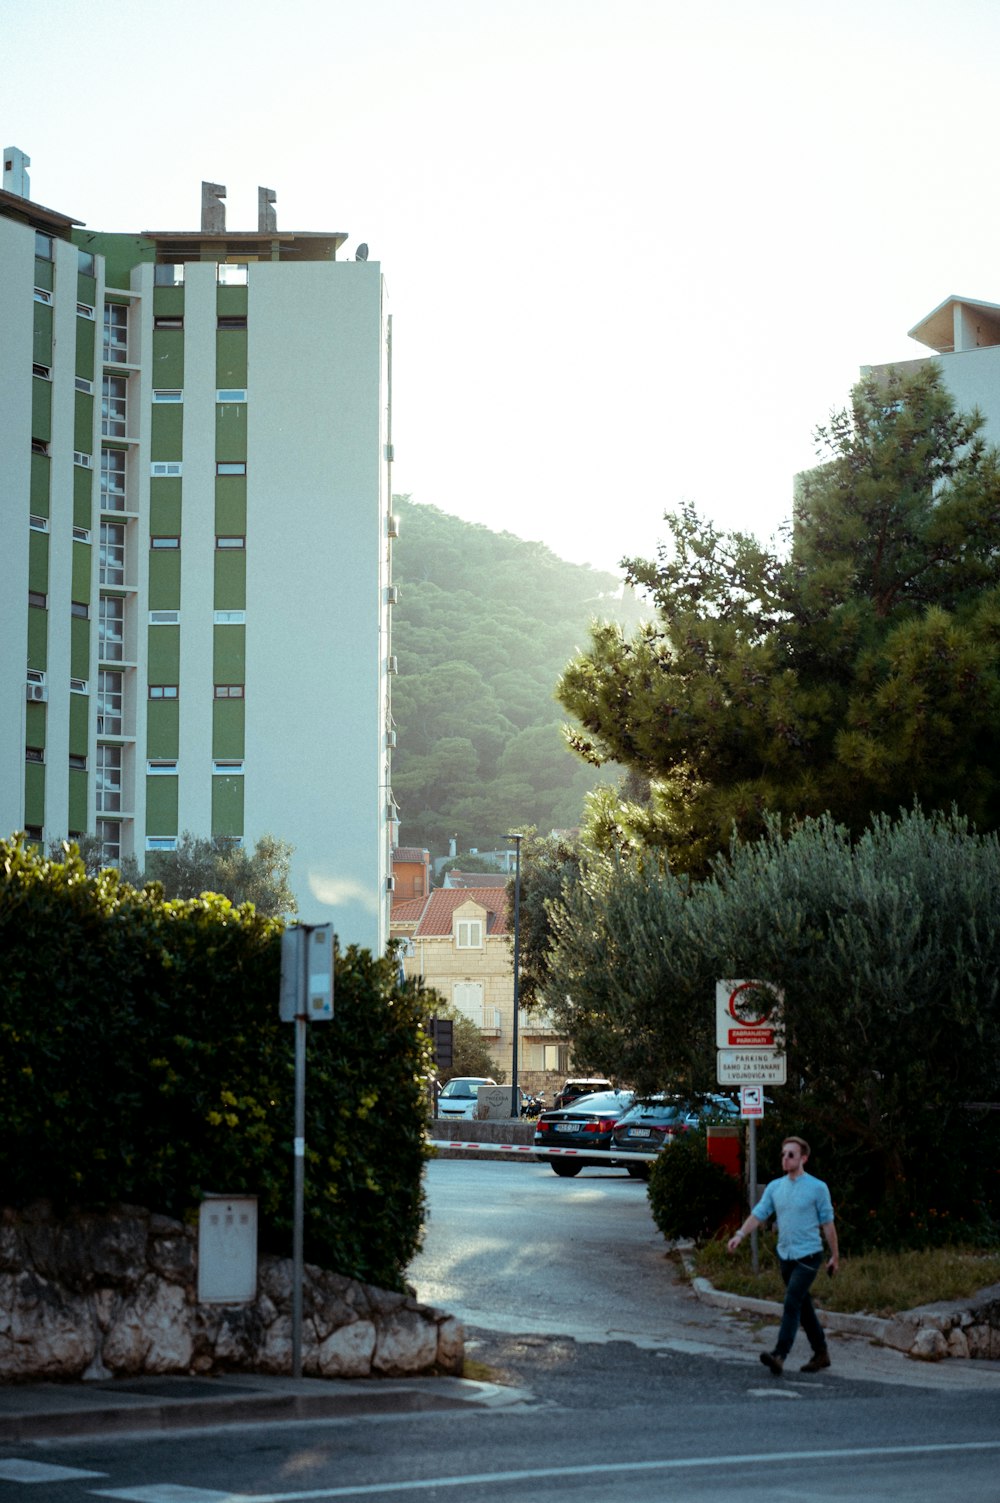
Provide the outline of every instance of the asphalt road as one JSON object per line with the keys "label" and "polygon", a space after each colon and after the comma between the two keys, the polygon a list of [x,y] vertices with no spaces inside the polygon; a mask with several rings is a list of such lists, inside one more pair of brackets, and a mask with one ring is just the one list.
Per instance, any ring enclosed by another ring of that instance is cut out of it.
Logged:
{"label": "asphalt road", "polygon": [[[426,1248],[412,1270],[419,1292],[437,1299],[448,1289],[470,1325],[469,1357],[497,1383],[494,1407],[208,1432],[0,1448],[0,1499],[71,1503],[102,1497],[137,1503],[311,1503],[342,1498],[503,1503],[545,1498],[567,1503],[764,1503],[951,1503],[996,1503],[1000,1496],[1000,1364],[915,1364],[895,1353],[869,1353],[857,1338],[837,1344],[830,1372],[773,1380],[755,1358],[770,1334],[758,1324],[699,1307],[673,1273],[650,1226],[642,1184],[604,1170],[561,1181],[543,1166],[460,1161],[429,1166],[430,1218]],[[66,1468],[69,1475],[15,1475],[25,1465]]]}

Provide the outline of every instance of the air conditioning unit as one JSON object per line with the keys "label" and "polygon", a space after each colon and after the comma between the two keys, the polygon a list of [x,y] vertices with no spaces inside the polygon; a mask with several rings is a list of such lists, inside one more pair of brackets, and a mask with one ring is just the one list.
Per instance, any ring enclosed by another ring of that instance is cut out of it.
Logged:
{"label": "air conditioning unit", "polygon": [[26,685],[26,696],[27,702],[47,702],[48,698],[48,690],[45,685],[28,681]]}

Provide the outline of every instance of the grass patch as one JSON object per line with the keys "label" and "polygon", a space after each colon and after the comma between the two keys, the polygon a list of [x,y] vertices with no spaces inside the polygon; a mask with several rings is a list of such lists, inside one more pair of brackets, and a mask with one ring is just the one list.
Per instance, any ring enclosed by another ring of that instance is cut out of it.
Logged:
{"label": "grass patch", "polygon": [[[956,1247],[894,1253],[873,1252],[842,1258],[837,1276],[829,1280],[822,1267],[811,1289],[818,1305],[829,1310],[885,1316],[926,1304],[963,1299],[1000,1280],[1000,1253]],[[781,1301],[785,1295],[774,1252],[774,1234],[760,1235],[759,1275],[752,1272],[749,1238],[735,1255],[727,1254],[724,1242],[712,1241],[694,1250],[695,1273],[710,1280],[717,1289],[740,1295]]]}

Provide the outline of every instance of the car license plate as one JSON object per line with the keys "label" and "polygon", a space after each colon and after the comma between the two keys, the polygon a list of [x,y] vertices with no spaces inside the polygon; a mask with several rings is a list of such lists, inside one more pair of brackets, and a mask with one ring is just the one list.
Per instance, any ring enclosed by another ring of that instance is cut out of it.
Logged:
{"label": "car license plate", "polygon": [[630,1138],[648,1138],[650,1135],[650,1128],[629,1128],[626,1135]]}
{"label": "car license plate", "polygon": [[578,1129],[577,1124],[573,1123],[558,1123],[554,1125],[557,1132],[576,1132]]}

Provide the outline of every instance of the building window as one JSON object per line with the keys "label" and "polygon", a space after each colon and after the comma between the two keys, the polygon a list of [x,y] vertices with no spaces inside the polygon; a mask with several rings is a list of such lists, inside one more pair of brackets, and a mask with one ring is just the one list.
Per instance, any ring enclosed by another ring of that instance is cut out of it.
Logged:
{"label": "building window", "polygon": [[148,759],[146,766],[147,776],[176,776],[178,772],[178,763],[176,759]]}
{"label": "building window", "polygon": [[105,375],[102,384],[101,429],[103,436],[124,438],[126,434],[126,403],[127,381],[125,377]]}
{"label": "building window", "polygon": [[154,403],[181,403],[183,400],[183,391],[180,389],[155,389],[152,394],[152,399]]}
{"label": "building window", "polygon": [[99,745],[96,750],[96,808],[98,813],[120,812],[122,807],[122,751],[121,746]]}
{"label": "building window", "polygon": [[118,671],[101,670],[98,675],[97,712],[97,734],[101,736],[121,736],[123,732],[123,674]]}
{"label": "building window", "polygon": [[234,535],[217,535],[216,540],[216,548],[220,550],[245,550],[245,537]]}
{"label": "building window", "polygon": [[72,530],[73,540],[79,542],[90,545],[92,541],[92,536],[89,528],[74,526]]}
{"label": "building window", "polygon": [[145,843],[146,852],[167,851],[174,851],[177,847],[177,836],[147,836]]}
{"label": "building window", "polygon": [[39,764],[44,763],[44,749],[39,747],[30,746],[26,746],[25,751],[25,758],[26,762]]}
{"label": "building window", "polygon": [[53,238],[36,230],[35,237],[35,254],[36,258],[49,261],[53,260]]}
{"label": "building window", "polygon": [[80,451],[74,451],[73,456],[73,463],[77,466],[89,469],[93,469],[93,456],[87,453]]}
{"label": "building window", "polygon": [[245,685],[241,684],[216,684],[214,687],[214,699],[243,699],[245,696]]}
{"label": "building window", "polygon": [[96,276],[96,268],[95,257],[93,253],[78,249],[78,270],[81,275],[92,277]]}
{"label": "building window", "polygon": [[164,625],[175,625],[179,624],[179,610],[153,610],[149,612],[149,626]]}
{"label": "building window", "polygon": [[89,689],[87,680],[76,678],[70,678],[70,692],[84,695],[88,695]]}
{"label": "building window", "polygon": [[155,286],[176,286],[183,285],[184,279],[184,263],[161,263],[154,266],[153,282]]}
{"label": "building window", "polygon": [[214,623],[216,626],[225,625],[240,625],[245,624],[246,618],[246,610],[218,610],[214,612]]}
{"label": "building window", "polygon": [[125,523],[100,522],[99,579],[102,586],[123,586],[125,582],[125,562],[126,534]]}
{"label": "building window", "polygon": [[247,472],[247,466],[245,461],[217,461],[216,466],[216,474],[219,476],[245,476]]}
{"label": "building window", "polygon": [[154,550],[164,550],[179,549],[180,545],[180,537],[176,535],[158,535],[150,537],[150,547]]}
{"label": "building window", "polygon": [[96,835],[101,844],[101,861],[113,865],[119,863],[121,851],[121,824],[116,821],[98,820],[96,824]]}
{"label": "building window", "polygon": [[106,303],[104,308],[103,323],[103,342],[102,353],[104,362],[113,363],[122,363],[127,361],[128,327],[128,307],[122,304]]}
{"label": "building window", "polygon": [[86,772],[87,768],[87,756],[70,753],[69,758],[69,770]]}
{"label": "building window", "polygon": [[245,403],[247,400],[247,394],[246,389],[218,389],[216,393],[216,399],[217,403]]}
{"label": "building window", "polygon": [[31,452],[39,455],[48,456],[49,452],[49,445],[47,441],[38,438],[32,437],[31,442]]}
{"label": "building window", "polygon": [[44,592],[32,591],[28,591],[28,606],[42,609],[47,609],[47,596]]}
{"label": "building window", "polygon": [[25,825],[25,834],[28,841],[38,844],[42,843],[43,835],[43,830],[41,826],[29,825]]}
{"label": "building window", "polygon": [[167,330],[183,330],[184,322],[183,316],[175,315],[158,315],[154,317],[154,331]]}
{"label": "building window", "polygon": [[53,301],[52,291],[36,286],[33,290],[34,301],[47,305],[51,305]]}
{"label": "building window", "polygon": [[51,381],[51,367],[38,363],[33,363],[32,370],[33,376],[46,381]]}
{"label": "building window", "polygon": [[240,759],[232,760],[213,760],[212,769],[214,775],[244,776],[244,762]]}
{"label": "building window", "polygon": [[126,456],[124,450],[112,449],[101,449],[101,509],[108,511],[122,511],[126,509]]}
{"label": "building window", "polygon": [[217,327],[219,330],[238,331],[247,329],[247,317],[245,316],[219,316],[217,320]]}
{"label": "building window", "polygon": [[148,688],[148,695],[151,700],[176,700],[178,697],[178,685],[174,684],[169,685],[165,684],[150,684]]}
{"label": "building window", "polygon": [[76,376],[74,384],[76,390],[88,394],[93,394],[93,382],[86,378]]}
{"label": "building window", "polygon": [[[219,285],[247,285],[248,279],[248,268],[246,263],[228,262],[220,262],[217,266],[217,281]],[[246,317],[242,321],[242,326],[246,327]],[[219,323],[221,328],[224,322],[220,317]]]}
{"label": "building window", "polygon": [[456,921],[455,928],[456,944],[458,948],[482,948],[482,921],[478,919],[461,919]]}
{"label": "building window", "polygon": [[45,517],[40,516],[32,513],[29,518],[29,529],[40,532],[49,532],[49,520]]}
{"label": "building window", "polygon": [[120,662],[124,657],[124,599],[118,596],[101,596],[99,604],[98,631],[98,654],[101,661]]}
{"label": "building window", "polygon": [[76,304],[77,316],[82,317],[91,321],[95,321],[95,309],[90,305],[80,302]]}
{"label": "building window", "polygon": [[173,462],[155,462],[151,464],[150,471],[151,477],[158,478],[180,477],[182,473],[182,464],[178,461]]}
{"label": "building window", "polygon": [[90,620],[90,607],[88,603],[73,600],[71,603],[71,616],[78,619]]}

